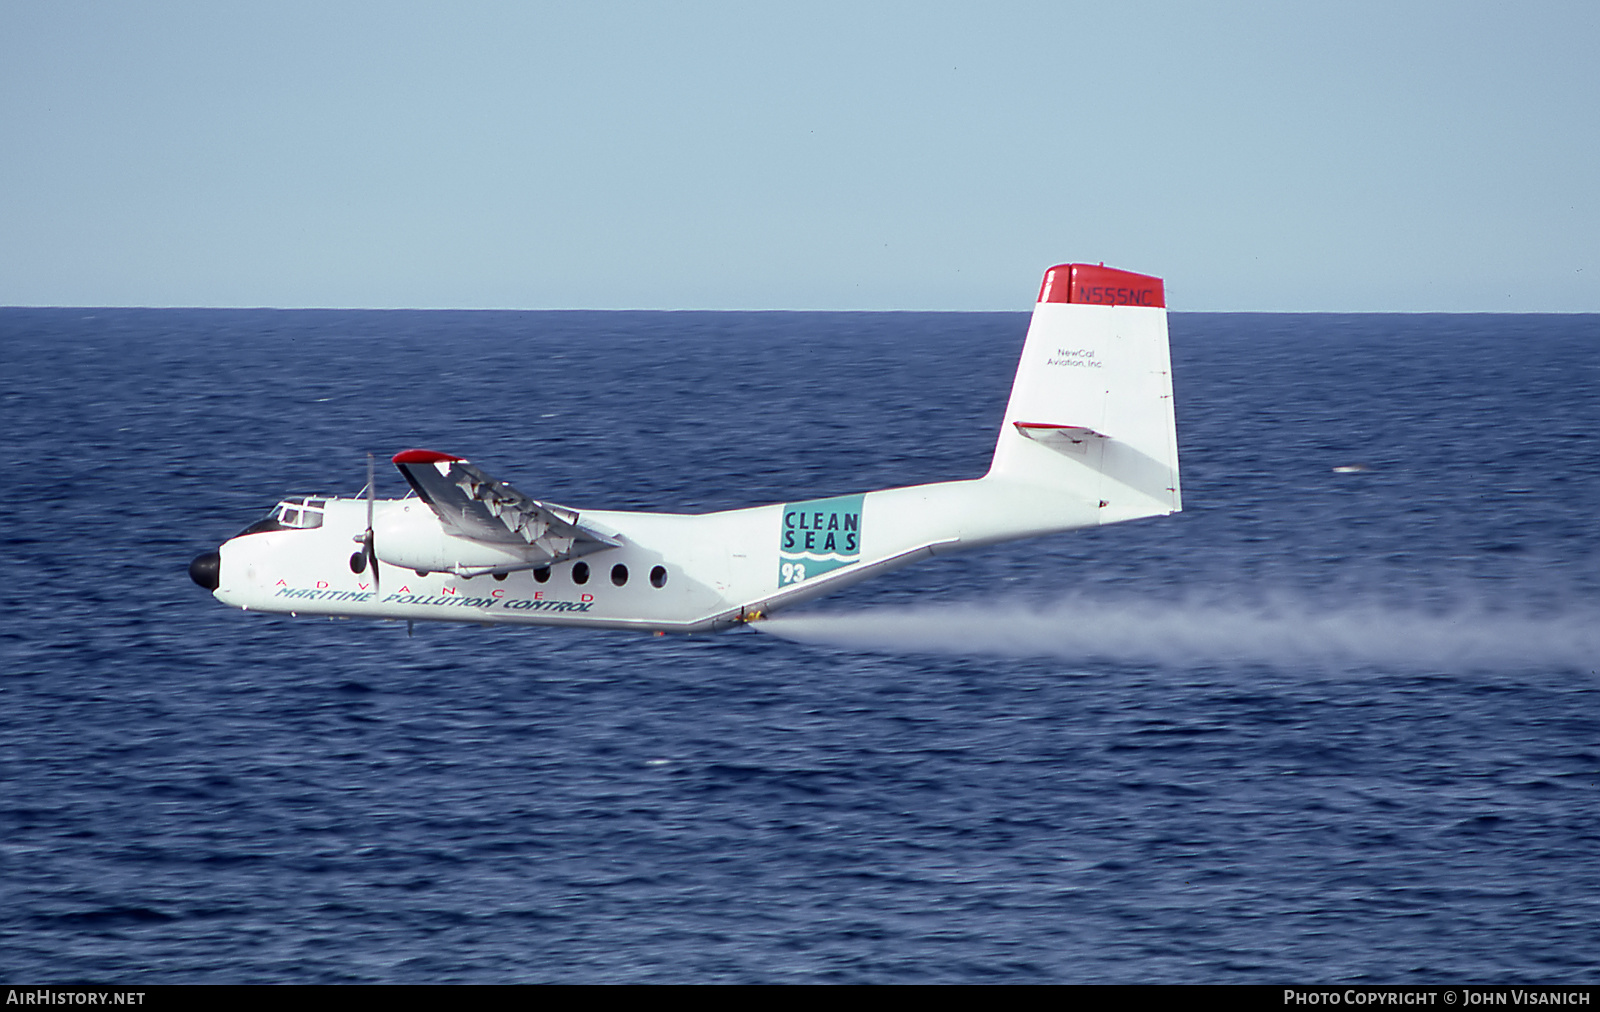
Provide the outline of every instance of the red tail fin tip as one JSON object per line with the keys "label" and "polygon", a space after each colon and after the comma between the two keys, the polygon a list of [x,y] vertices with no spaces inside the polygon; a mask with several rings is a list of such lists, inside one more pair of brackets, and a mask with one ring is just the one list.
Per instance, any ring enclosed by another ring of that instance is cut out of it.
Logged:
{"label": "red tail fin tip", "polygon": [[1165,308],[1164,282],[1159,278],[1097,265],[1079,264],[1062,264],[1046,270],[1037,302],[1085,304],[1122,305]]}

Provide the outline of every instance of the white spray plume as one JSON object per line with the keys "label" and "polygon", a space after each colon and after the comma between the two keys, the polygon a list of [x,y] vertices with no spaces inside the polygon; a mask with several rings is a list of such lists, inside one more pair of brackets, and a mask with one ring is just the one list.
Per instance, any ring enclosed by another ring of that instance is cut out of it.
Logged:
{"label": "white spray plume", "polygon": [[794,640],[863,650],[977,655],[1042,656],[1188,667],[1215,664],[1355,668],[1518,670],[1565,668],[1594,672],[1600,665],[1600,610],[1584,608],[1552,613],[1518,614],[1474,604],[1439,610],[1398,607],[1373,601],[1322,605],[1305,597],[1279,596],[1263,604],[1075,597],[1043,605],[1034,602],[945,604],[906,608],[882,607],[849,613],[817,613],[775,617],[756,624],[759,630]]}

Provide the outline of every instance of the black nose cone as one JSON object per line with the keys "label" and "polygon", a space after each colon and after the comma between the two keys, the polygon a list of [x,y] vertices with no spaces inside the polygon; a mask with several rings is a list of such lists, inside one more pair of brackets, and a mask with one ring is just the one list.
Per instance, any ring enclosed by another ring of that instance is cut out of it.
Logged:
{"label": "black nose cone", "polygon": [[219,585],[220,579],[220,553],[213,551],[195,557],[189,565],[189,575],[196,584],[208,590],[215,591]]}

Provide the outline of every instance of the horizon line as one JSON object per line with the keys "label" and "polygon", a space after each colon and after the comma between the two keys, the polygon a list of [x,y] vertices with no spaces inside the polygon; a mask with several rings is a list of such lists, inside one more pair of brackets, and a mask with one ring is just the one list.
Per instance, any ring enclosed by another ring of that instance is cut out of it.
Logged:
{"label": "horizon line", "polygon": [[[978,315],[1032,312],[1032,307],[1011,309],[922,309],[754,308],[562,307],[328,306],[219,305],[2,304],[0,310],[156,311],[287,312],[328,312],[573,313],[768,313],[955,314]],[[1600,310],[1406,310],[1384,309],[1351,310],[1347,309],[1183,309],[1165,306],[1169,314],[1262,315],[1512,315],[1600,315]]]}

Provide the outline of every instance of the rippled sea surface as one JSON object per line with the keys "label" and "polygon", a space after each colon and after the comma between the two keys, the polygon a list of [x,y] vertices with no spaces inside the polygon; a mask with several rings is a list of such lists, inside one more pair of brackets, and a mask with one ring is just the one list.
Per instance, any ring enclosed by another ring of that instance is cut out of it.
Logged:
{"label": "rippled sea surface", "polygon": [[1173,315],[1172,334],[1186,507],[1181,515],[933,560],[735,634],[662,639],[610,632],[340,622],[236,613],[188,582],[186,564],[291,492],[357,492],[366,454],[420,446],[458,453],[536,497],[582,507],[707,510],[978,475],[985,469],[1026,325],[1026,314],[475,313],[0,309],[0,557],[8,583],[0,641],[0,968],[13,981],[1478,982],[1590,982],[1600,974],[1600,316]]}

